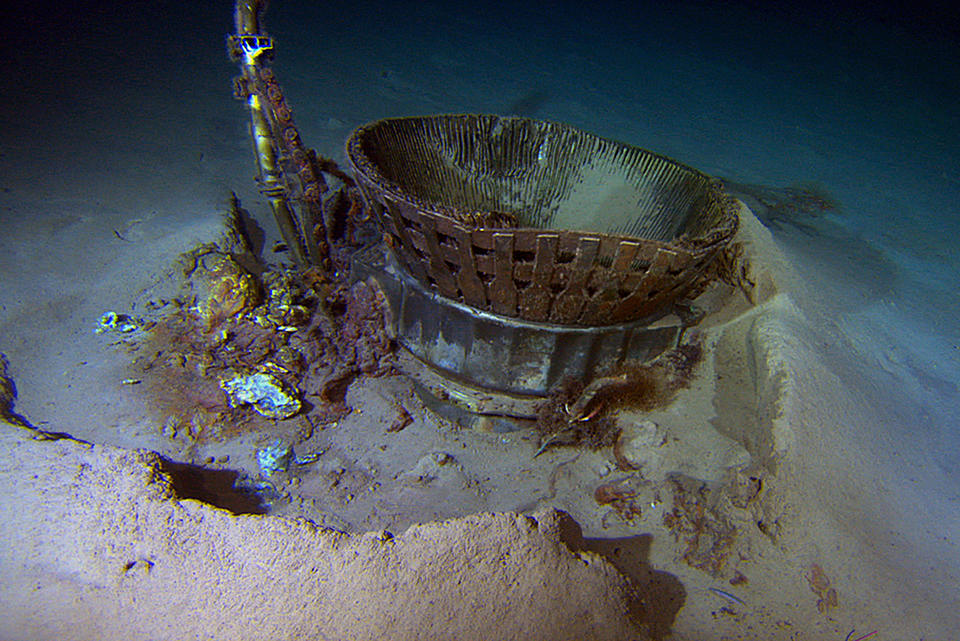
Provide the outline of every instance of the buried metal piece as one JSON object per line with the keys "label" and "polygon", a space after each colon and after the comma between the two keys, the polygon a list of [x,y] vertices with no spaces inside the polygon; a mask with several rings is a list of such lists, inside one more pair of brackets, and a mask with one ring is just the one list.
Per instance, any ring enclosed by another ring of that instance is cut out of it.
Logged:
{"label": "buried metal piece", "polygon": [[256,456],[261,471],[265,476],[270,476],[278,472],[283,472],[287,471],[294,457],[293,449],[290,444],[278,439],[266,447],[257,451]]}
{"label": "buried metal piece", "polygon": [[108,311],[100,316],[97,322],[97,326],[93,333],[97,334],[109,332],[116,332],[124,334],[130,334],[142,328],[143,324],[142,320],[123,314],[119,314],[113,311]]}
{"label": "buried metal piece", "polygon": [[231,407],[237,407],[248,404],[252,405],[255,411],[266,417],[280,420],[292,417],[300,411],[301,403],[294,392],[289,390],[283,382],[268,374],[262,373],[255,373],[248,375],[237,375],[231,378],[220,380],[220,387],[227,394]]}
{"label": "buried metal piece", "polygon": [[627,360],[642,362],[652,359],[675,344],[684,324],[666,309],[658,315],[623,324],[594,327],[580,327],[534,322],[478,311],[428,290],[396,264],[393,256],[380,245],[355,254],[352,267],[354,279],[376,282],[389,303],[391,328],[401,349],[397,359],[400,369],[438,397],[451,401],[470,412],[521,417],[535,417],[535,407],[566,379],[591,380],[608,374]]}
{"label": "buried metal piece", "polygon": [[[388,299],[392,318],[388,322],[401,348],[400,368],[436,396],[472,413],[519,417],[534,417],[538,405],[570,380],[607,387],[622,366],[650,361],[675,345],[686,323],[674,312],[680,299],[704,285],[704,272],[737,231],[737,205],[710,176],[652,152],[599,137],[559,123],[486,115],[442,115],[380,120],[354,131],[345,147],[370,214],[382,230],[385,244],[354,256],[352,278],[376,282]],[[593,394],[584,393],[583,407],[573,408],[572,417],[593,418],[586,406]]]}

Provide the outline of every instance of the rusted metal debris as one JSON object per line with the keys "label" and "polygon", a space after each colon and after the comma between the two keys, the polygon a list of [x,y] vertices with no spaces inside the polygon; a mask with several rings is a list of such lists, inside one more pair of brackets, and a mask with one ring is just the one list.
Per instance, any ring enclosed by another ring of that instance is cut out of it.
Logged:
{"label": "rusted metal debris", "polygon": [[[330,160],[318,155],[315,150],[306,147],[295,124],[292,111],[272,70],[267,64],[273,54],[273,43],[270,37],[262,33],[260,16],[265,3],[258,0],[237,2],[235,22],[237,34],[228,37],[228,49],[232,59],[239,62],[243,76],[234,79],[234,96],[248,103],[258,164],[260,189],[271,205],[279,227],[296,263],[302,268],[317,267],[325,273],[332,273],[335,269],[332,247],[337,233],[342,233],[350,228],[349,220],[335,218],[333,213],[344,208],[331,205],[331,200],[350,198],[349,215],[358,215],[360,208],[360,195],[355,191],[354,181]],[[325,174],[334,178],[342,185],[338,190],[332,190],[325,179]],[[292,202],[300,202],[299,213],[290,206]]]}

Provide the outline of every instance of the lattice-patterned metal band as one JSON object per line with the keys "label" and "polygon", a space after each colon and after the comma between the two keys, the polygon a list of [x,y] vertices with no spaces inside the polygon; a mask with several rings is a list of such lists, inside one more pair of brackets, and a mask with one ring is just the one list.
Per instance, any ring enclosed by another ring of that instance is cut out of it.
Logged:
{"label": "lattice-patterned metal band", "polygon": [[381,120],[356,130],[347,142],[347,153],[367,202],[401,265],[425,286],[443,296],[479,309],[526,320],[583,326],[616,324],[655,315],[690,289],[709,262],[737,231],[737,208],[716,181],[701,172],[646,150],[607,140],[562,124],[520,118],[479,115],[443,115]]}

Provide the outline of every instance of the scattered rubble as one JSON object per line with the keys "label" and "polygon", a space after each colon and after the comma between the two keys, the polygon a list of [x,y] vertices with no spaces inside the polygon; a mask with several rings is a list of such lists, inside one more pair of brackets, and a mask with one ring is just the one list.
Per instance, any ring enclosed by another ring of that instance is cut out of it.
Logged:
{"label": "scattered rubble", "polygon": [[238,375],[232,378],[220,380],[220,386],[228,396],[231,407],[238,407],[249,404],[260,414],[268,418],[279,419],[289,418],[297,414],[301,408],[301,402],[292,391],[288,390],[286,385],[271,375],[263,373],[256,373],[244,376]]}

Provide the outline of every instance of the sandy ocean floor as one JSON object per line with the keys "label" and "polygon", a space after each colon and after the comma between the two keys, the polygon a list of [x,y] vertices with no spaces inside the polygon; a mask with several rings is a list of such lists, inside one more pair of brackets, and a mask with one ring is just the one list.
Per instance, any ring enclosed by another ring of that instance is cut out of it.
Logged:
{"label": "sandy ocean floor", "polygon": [[[104,312],[155,316],[150,303],[177,295],[179,255],[222,236],[232,192],[264,231],[264,259],[279,265],[286,255],[270,250],[279,236],[253,180],[255,171],[243,104],[230,98],[234,67],[222,44],[232,27],[231,4],[124,3],[122,7],[53,3],[18,9],[3,45],[11,64],[0,154],[0,346],[16,389],[12,420],[76,438],[38,442],[28,428],[0,423],[0,635],[4,638],[495,638],[856,639],[953,639],[960,592],[960,420],[960,327],[956,297],[959,165],[955,15],[932,5],[917,13],[806,12],[791,6],[705,3],[498,6],[356,4],[333,11],[277,1],[265,16],[277,44],[276,71],[306,143],[340,164],[349,131],[379,117],[436,113],[508,113],[559,121],[660,152],[724,179],[743,205],[739,235],[756,286],[752,303],[736,289],[717,286],[703,302],[711,310],[698,329],[706,352],[689,385],[664,406],[617,417],[640,471],[619,470],[614,451],[557,447],[540,454],[534,433],[463,428],[434,414],[401,376],[361,379],[346,394],[353,413],[321,430],[284,420],[197,442],[175,436],[148,380],[115,335],[93,332]],[[261,474],[255,453],[280,438],[293,444],[302,464],[270,480]],[[638,514],[597,503],[595,490],[611,483],[631,488]],[[237,480],[256,490],[253,501],[237,504]],[[414,421],[392,433],[398,403]],[[789,201],[797,193],[817,196],[816,206]]]}

